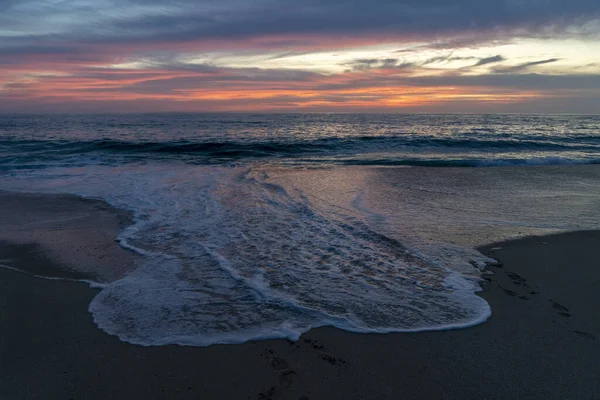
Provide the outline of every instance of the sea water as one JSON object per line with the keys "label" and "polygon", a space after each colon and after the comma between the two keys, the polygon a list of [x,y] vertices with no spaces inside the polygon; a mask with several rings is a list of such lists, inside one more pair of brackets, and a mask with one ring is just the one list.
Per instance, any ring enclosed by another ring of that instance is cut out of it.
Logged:
{"label": "sea water", "polygon": [[491,315],[489,306],[479,295],[482,266],[490,260],[474,249],[478,245],[514,237],[600,227],[600,168],[592,164],[600,162],[600,116],[474,115],[364,115],[318,114],[265,115],[233,114],[148,114],[144,115],[0,116],[0,189],[54,193],[70,193],[103,200],[134,213],[134,222],[117,237],[122,246],[142,254],[134,270],[116,281],[106,282],[89,307],[99,328],[128,342],[145,345],[238,343],[260,338],[296,338],[311,328],[326,325],[357,332],[397,332],[451,329],[479,324]]}

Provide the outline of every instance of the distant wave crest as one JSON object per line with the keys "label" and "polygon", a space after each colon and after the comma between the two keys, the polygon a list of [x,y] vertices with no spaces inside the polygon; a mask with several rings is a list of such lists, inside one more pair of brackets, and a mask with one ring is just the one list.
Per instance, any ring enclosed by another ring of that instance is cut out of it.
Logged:
{"label": "distant wave crest", "polygon": [[188,161],[213,163],[228,160],[261,159],[283,159],[288,158],[292,161],[316,161],[348,164],[458,166],[534,165],[547,164],[598,163],[598,159],[568,156],[564,153],[597,154],[600,149],[600,138],[594,137],[578,141],[568,139],[562,140],[519,140],[512,138],[449,138],[411,135],[392,136],[355,136],[320,138],[313,140],[271,140],[241,139],[237,141],[133,141],[106,139],[82,141],[64,140],[26,140],[16,137],[6,137],[0,140],[0,152],[7,155],[5,162],[9,162],[15,157],[22,161],[28,157],[38,159],[63,158],[67,156],[78,156],[90,154],[139,158],[144,156],[163,158],[181,157]]}

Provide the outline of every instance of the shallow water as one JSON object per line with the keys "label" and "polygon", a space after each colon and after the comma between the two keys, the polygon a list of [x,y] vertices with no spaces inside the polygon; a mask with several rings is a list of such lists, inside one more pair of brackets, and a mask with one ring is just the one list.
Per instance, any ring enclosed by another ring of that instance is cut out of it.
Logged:
{"label": "shallow water", "polygon": [[[459,168],[390,167],[339,165],[342,157],[376,160],[381,156],[367,148],[348,156],[344,144],[335,156],[308,162],[305,153],[278,153],[257,159],[256,155],[225,161],[211,155],[173,151],[173,144],[165,144],[169,132],[160,125],[143,135],[155,138],[152,150],[125,145],[140,135],[139,117],[97,117],[112,135],[121,131],[120,146],[96,147],[106,133],[96,122],[91,136],[64,139],[84,123],[79,116],[73,126],[55,121],[48,138],[32,127],[2,137],[5,155],[2,160],[0,189],[74,194],[103,199],[114,205],[134,212],[134,223],[119,235],[120,244],[144,255],[133,272],[105,286],[89,307],[98,326],[123,340],[144,345],[236,343],[258,338],[285,337],[293,339],[315,326],[330,325],[357,332],[381,332],[433,330],[470,326],[484,321],[491,313],[488,304],[476,294],[483,264],[489,260],[473,249],[478,245],[512,237],[582,229],[596,229],[600,223],[600,168],[594,165],[533,167]],[[230,116],[227,123],[209,122],[236,128],[223,128],[223,137],[246,142],[267,135],[265,125],[251,117],[236,126]],[[377,117],[359,124],[354,116],[349,127],[340,122],[328,134],[335,135],[336,129],[373,130],[376,123],[386,127]],[[483,151],[499,158],[498,147],[483,147]],[[287,117],[270,116],[282,130]],[[594,145],[595,138],[582,139],[582,147]],[[95,150],[81,151],[87,140]],[[25,131],[39,138],[24,140]],[[520,130],[508,123],[501,129]],[[168,151],[156,151],[160,146],[171,146]],[[399,158],[400,151],[385,149]],[[170,118],[167,127],[178,126]],[[579,128],[590,137],[590,129]],[[468,129],[457,123],[457,130]]]}

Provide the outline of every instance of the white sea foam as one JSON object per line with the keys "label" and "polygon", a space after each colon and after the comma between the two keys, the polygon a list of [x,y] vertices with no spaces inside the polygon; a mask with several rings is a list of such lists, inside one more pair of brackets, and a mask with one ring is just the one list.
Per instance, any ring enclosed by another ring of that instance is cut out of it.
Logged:
{"label": "white sea foam", "polygon": [[518,158],[502,159],[504,158],[476,160],[471,162],[473,166],[480,167],[507,166],[525,166],[558,165],[571,165],[594,164],[600,164],[600,158],[572,158],[557,156],[549,156],[541,157],[526,158]]}
{"label": "white sea foam", "polygon": [[1,268],[28,275],[38,279],[55,280],[75,282],[79,282],[87,284],[92,288],[98,289],[102,289],[107,288],[108,284],[97,282],[92,280],[84,279],[78,279],[62,277],[49,276],[36,274],[17,268],[2,264],[0,264],[0,268]]}

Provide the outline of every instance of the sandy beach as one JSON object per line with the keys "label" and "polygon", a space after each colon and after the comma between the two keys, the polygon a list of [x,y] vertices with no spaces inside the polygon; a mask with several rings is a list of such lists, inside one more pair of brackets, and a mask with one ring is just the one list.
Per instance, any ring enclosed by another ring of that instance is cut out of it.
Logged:
{"label": "sandy beach", "polygon": [[[600,232],[590,231],[529,238],[486,246],[480,250],[502,263],[488,268],[491,273],[480,294],[492,307],[492,318],[477,327],[452,331],[406,334],[356,334],[332,328],[314,329],[296,341],[274,340],[251,342],[239,345],[143,347],[127,344],[97,328],[87,307],[98,291],[74,279],[114,280],[126,273],[137,256],[121,248],[113,239],[127,222],[128,215],[97,201],[68,196],[22,195],[3,191],[0,196],[0,264],[14,269],[0,268],[0,399],[137,399],[366,399],[461,398],[600,399],[600,291],[600,271],[597,253],[600,243]],[[72,280],[45,279],[39,276],[67,278]]]}

